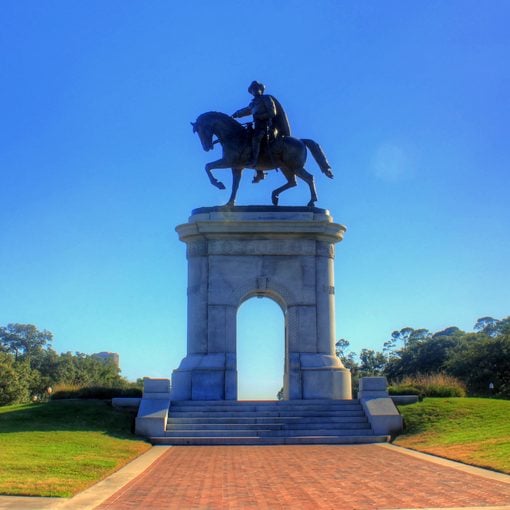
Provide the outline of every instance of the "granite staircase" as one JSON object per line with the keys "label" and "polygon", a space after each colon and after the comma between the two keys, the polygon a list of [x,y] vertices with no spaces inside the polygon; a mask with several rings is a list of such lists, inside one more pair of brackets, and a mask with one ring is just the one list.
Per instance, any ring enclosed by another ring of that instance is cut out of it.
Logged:
{"label": "granite staircase", "polygon": [[290,401],[171,401],[166,428],[163,437],[150,437],[152,444],[181,445],[263,445],[288,444],[357,444],[383,442],[389,441],[389,436],[374,433],[359,401],[355,400],[294,400]]}

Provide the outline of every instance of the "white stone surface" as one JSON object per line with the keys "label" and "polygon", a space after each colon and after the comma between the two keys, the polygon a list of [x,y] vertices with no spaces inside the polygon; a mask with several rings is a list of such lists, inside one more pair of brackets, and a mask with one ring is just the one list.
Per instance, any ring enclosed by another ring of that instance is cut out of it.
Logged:
{"label": "white stone surface", "polygon": [[135,429],[137,434],[150,437],[156,435],[165,429],[167,421],[170,402],[170,380],[162,378],[151,378],[145,377],[143,395],[138,410],[137,416],[135,422]]}
{"label": "white stone surface", "polygon": [[365,377],[360,379],[358,397],[369,420],[375,434],[383,434],[393,436],[398,435],[403,429],[403,420],[387,390],[387,381],[385,377]]}
{"label": "white stone surface", "polygon": [[143,390],[143,395],[152,394],[168,394],[170,391],[170,383],[169,379],[165,378],[153,378],[145,377],[143,383],[144,383]]}
{"label": "white stone surface", "polygon": [[180,239],[187,244],[188,272],[188,353],[172,377],[172,400],[237,400],[236,345],[236,320],[238,307],[251,296],[266,296],[277,302],[284,312],[287,337],[282,339],[286,346],[285,361],[284,395],[291,399],[351,399],[350,374],[334,354],[335,329],[334,324],[334,273],[333,268],[334,244],[342,239],[346,227],[334,223],[328,212],[320,209],[290,208],[247,207],[231,209],[207,208],[196,211],[185,224],[176,227]]}

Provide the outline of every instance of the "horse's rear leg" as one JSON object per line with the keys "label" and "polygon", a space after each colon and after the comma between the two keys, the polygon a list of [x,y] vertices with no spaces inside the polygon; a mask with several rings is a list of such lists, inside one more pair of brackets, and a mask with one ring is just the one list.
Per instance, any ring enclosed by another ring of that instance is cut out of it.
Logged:
{"label": "horse's rear leg", "polygon": [[239,186],[242,173],[242,169],[234,168],[232,168],[232,190],[230,198],[226,205],[227,207],[231,207],[235,205],[235,202],[237,193]]}
{"label": "horse's rear leg", "polygon": [[276,189],[272,193],[272,202],[274,206],[278,205],[279,198],[279,194],[284,191],[291,188],[295,187],[297,184],[296,180],[296,176],[291,171],[281,168],[282,172],[287,179],[288,182],[284,185]]}
{"label": "horse's rear leg", "polygon": [[306,171],[304,167],[297,169],[295,174],[302,179],[308,184],[310,191],[310,200],[307,205],[309,207],[313,207],[318,198],[317,196],[315,184],[313,175]]}

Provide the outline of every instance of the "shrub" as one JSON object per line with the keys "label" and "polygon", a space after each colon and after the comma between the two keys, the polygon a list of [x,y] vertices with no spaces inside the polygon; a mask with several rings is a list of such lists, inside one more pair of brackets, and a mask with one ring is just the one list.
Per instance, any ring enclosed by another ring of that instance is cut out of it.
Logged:
{"label": "shrub", "polygon": [[420,389],[414,386],[400,383],[401,384],[393,384],[388,387],[388,391],[390,395],[416,395],[420,396],[422,393]]}
{"label": "shrub", "polygon": [[[413,377],[408,376],[390,387],[390,394],[417,394],[423,397],[466,397],[466,389],[464,384],[456,378],[443,373],[437,373],[435,374],[419,374]],[[418,393],[408,393],[400,392],[406,388],[418,391]]]}
{"label": "shrub", "polygon": [[117,397],[142,397],[142,390],[134,384],[120,387],[90,386],[69,385],[61,384],[55,387],[51,398],[56,400],[61,399],[111,399]]}

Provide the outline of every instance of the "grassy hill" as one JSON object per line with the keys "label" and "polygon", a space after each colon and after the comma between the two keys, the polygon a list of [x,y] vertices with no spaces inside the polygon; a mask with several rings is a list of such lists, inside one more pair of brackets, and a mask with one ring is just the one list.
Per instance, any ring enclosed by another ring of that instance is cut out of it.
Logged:
{"label": "grassy hill", "polygon": [[399,409],[405,420],[405,434],[398,437],[393,444],[473,465],[488,468],[510,474],[510,401],[478,398],[426,398],[423,402],[406,406],[400,406]]}
{"label": "grassy hill", "polygon": [[71,496],[104,478],[150,448],[149,444],[130,433],[132,416],[124,412],[116,411],[103,401],[56,401],[42,404],[22,405],[0,407],[0,494],[44,496]]}

